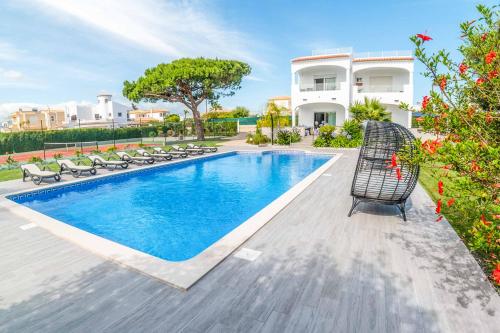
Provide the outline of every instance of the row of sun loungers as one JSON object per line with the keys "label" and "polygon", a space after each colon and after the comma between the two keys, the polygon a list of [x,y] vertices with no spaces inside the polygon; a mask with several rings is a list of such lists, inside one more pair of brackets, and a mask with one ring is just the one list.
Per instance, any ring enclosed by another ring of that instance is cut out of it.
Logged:
{"label": "row of sun loungers", "polygon": [[56,161],[59,166],[59,172],[49,171],[44,166],[41,170],[35,163],[21,165],[21,169],[23,173],[23,181],[29,179],[37,185],[41,184],[44,179],[53,179],[60,182],[62,173],[69,173],[76,178],[85,173],[92,175],[97,173],[97,167],[109,168],[128,168],[129,164],[135,164],[139,165],[152,164],[156,161],[169,161],[174,158],[187,158],[189,155],[194,156],[217,151],[217,147],[197,146],[189,143],[185,149],[177,145],[173,145],[171,150],[167,151],[160,147],[154,147],[152,153],[144,149],[137,149],[133,155],[126,152],[117,152],[116,154],[120,160],[114,160],[106,159],[99,155],[91,155],[87,156],[91,162],[91,166],[81,165],[79,161],[76,163],[68,159],[57,159]]}

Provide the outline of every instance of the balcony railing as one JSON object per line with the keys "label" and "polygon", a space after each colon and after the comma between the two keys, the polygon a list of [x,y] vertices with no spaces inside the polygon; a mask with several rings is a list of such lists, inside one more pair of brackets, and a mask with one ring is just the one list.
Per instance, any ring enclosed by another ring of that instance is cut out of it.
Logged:
{"label": "balcony railing", "polygon": [[323,55],[342,54],[350,54],[353,52],[353,48],[351,47],[340,47],[338,48],[320,49],[316,49],[312,51],[312,56]]}
{"label": "balcony railing", "polygon": [[333,87],[322,87],[308,86],[304,86],[300,87],[300,92],[304,92],[321,91],[331,91],[340,90],[340,85],[337,85]]}
{"label": "balcony railing", "polygon": [[386,93],[384,92],[393,93],[402,93],[404,92],[404,88],[400,88],[391,86],[355,86],[354,90],[360,93]]}
{"label": "balcony railing", "polygon": [[366,52],[354,53],[354,58],[379,58],[392,57],[409,57],[413,56],[413,52],[409,50],[395,50],[393,51],[382,51]]}

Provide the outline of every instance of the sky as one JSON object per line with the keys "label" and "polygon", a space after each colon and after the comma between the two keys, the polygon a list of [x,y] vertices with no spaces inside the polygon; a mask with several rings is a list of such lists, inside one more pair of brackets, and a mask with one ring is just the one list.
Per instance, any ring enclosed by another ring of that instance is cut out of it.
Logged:
{"label": "sky", "polygon": [[[124,80],[134,80],[144,73],[144,69],[183,57],[215,57],[245,61],[252,66],[252,74],[244,79],[241,89],[234,96],[221,100],[222,107],[229,108],[241,105],[247,107],[254,113],[260,113],[270,96],[289,95],[291,82],[290,59],[300,56],[310,55],[312,50],[352,46],[356,52],[388,50],[412,50],[409,36],[425,32],[434,38],[428,45],[428,50],[447,49],[458,60],[460,55],[455,51],[460,43],[459,23],[477,17],[475,6],[479,3],[493,5],[496,1],[448,0],[351,1],[229,0],[191,1],[145,0],[1,0],[0,5],[0,119],[4,118],[12,111],[23,105],[57,105],[71,101],[95,103],[97,94],[104,91],[113,94],[113,100],[130,105],[121,93]],[[430,88],[428,80],[420,75],[424,68],[415,61],[414,85],[416,103]],[[166,107],[174,112],[181,113],[183,106],[159,103],[154,107]]]}

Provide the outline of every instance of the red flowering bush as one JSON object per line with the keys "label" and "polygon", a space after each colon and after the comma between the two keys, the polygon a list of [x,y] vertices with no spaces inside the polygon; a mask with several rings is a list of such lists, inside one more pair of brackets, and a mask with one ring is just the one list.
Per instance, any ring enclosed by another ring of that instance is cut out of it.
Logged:
{"label": "red flowering bush", "polygon": [[442,213],[454,221],[468,226],[467,231],[459,234],[476,256],[493,282],[500,285],[500,156],[500,79],[498,75],[500,68],[500,55],[499,14],[498,7],[489,8],[481,5],[477,7],[481,17],[475,20],[461,24],[461,38],[463,42],[459,48],[462,58],[458,63],[452,60],[447,51],[443,50],[429,54],[424,46],[438,41],[420,33],[410,38],[415,45],[415,57],[425,65],[424,76],[432,79],[433,87],[428,96],[423,97],[421,105],[422,117],[416,119],[424,130],[435,135],[435,139],[420,143],[420,151],[414,163],[422,163],[433,168],[440,179],[435,187],[437,201],[436,214],[436,221],[442,221]]}

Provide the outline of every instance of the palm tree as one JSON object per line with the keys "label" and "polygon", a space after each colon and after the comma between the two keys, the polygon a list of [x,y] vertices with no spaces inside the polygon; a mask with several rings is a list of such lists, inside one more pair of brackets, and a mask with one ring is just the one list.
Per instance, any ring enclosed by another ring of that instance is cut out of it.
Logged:
{"label": "palm tree", "polygon": [[375,99],[371,99],[365,96],[363,103],[356,101],[350,108],[350,112],[354,120],[361,122],[365,120],[388,121],[390,120],[388,111],[386,113],[386,108],[381,104],[379,100]]}

